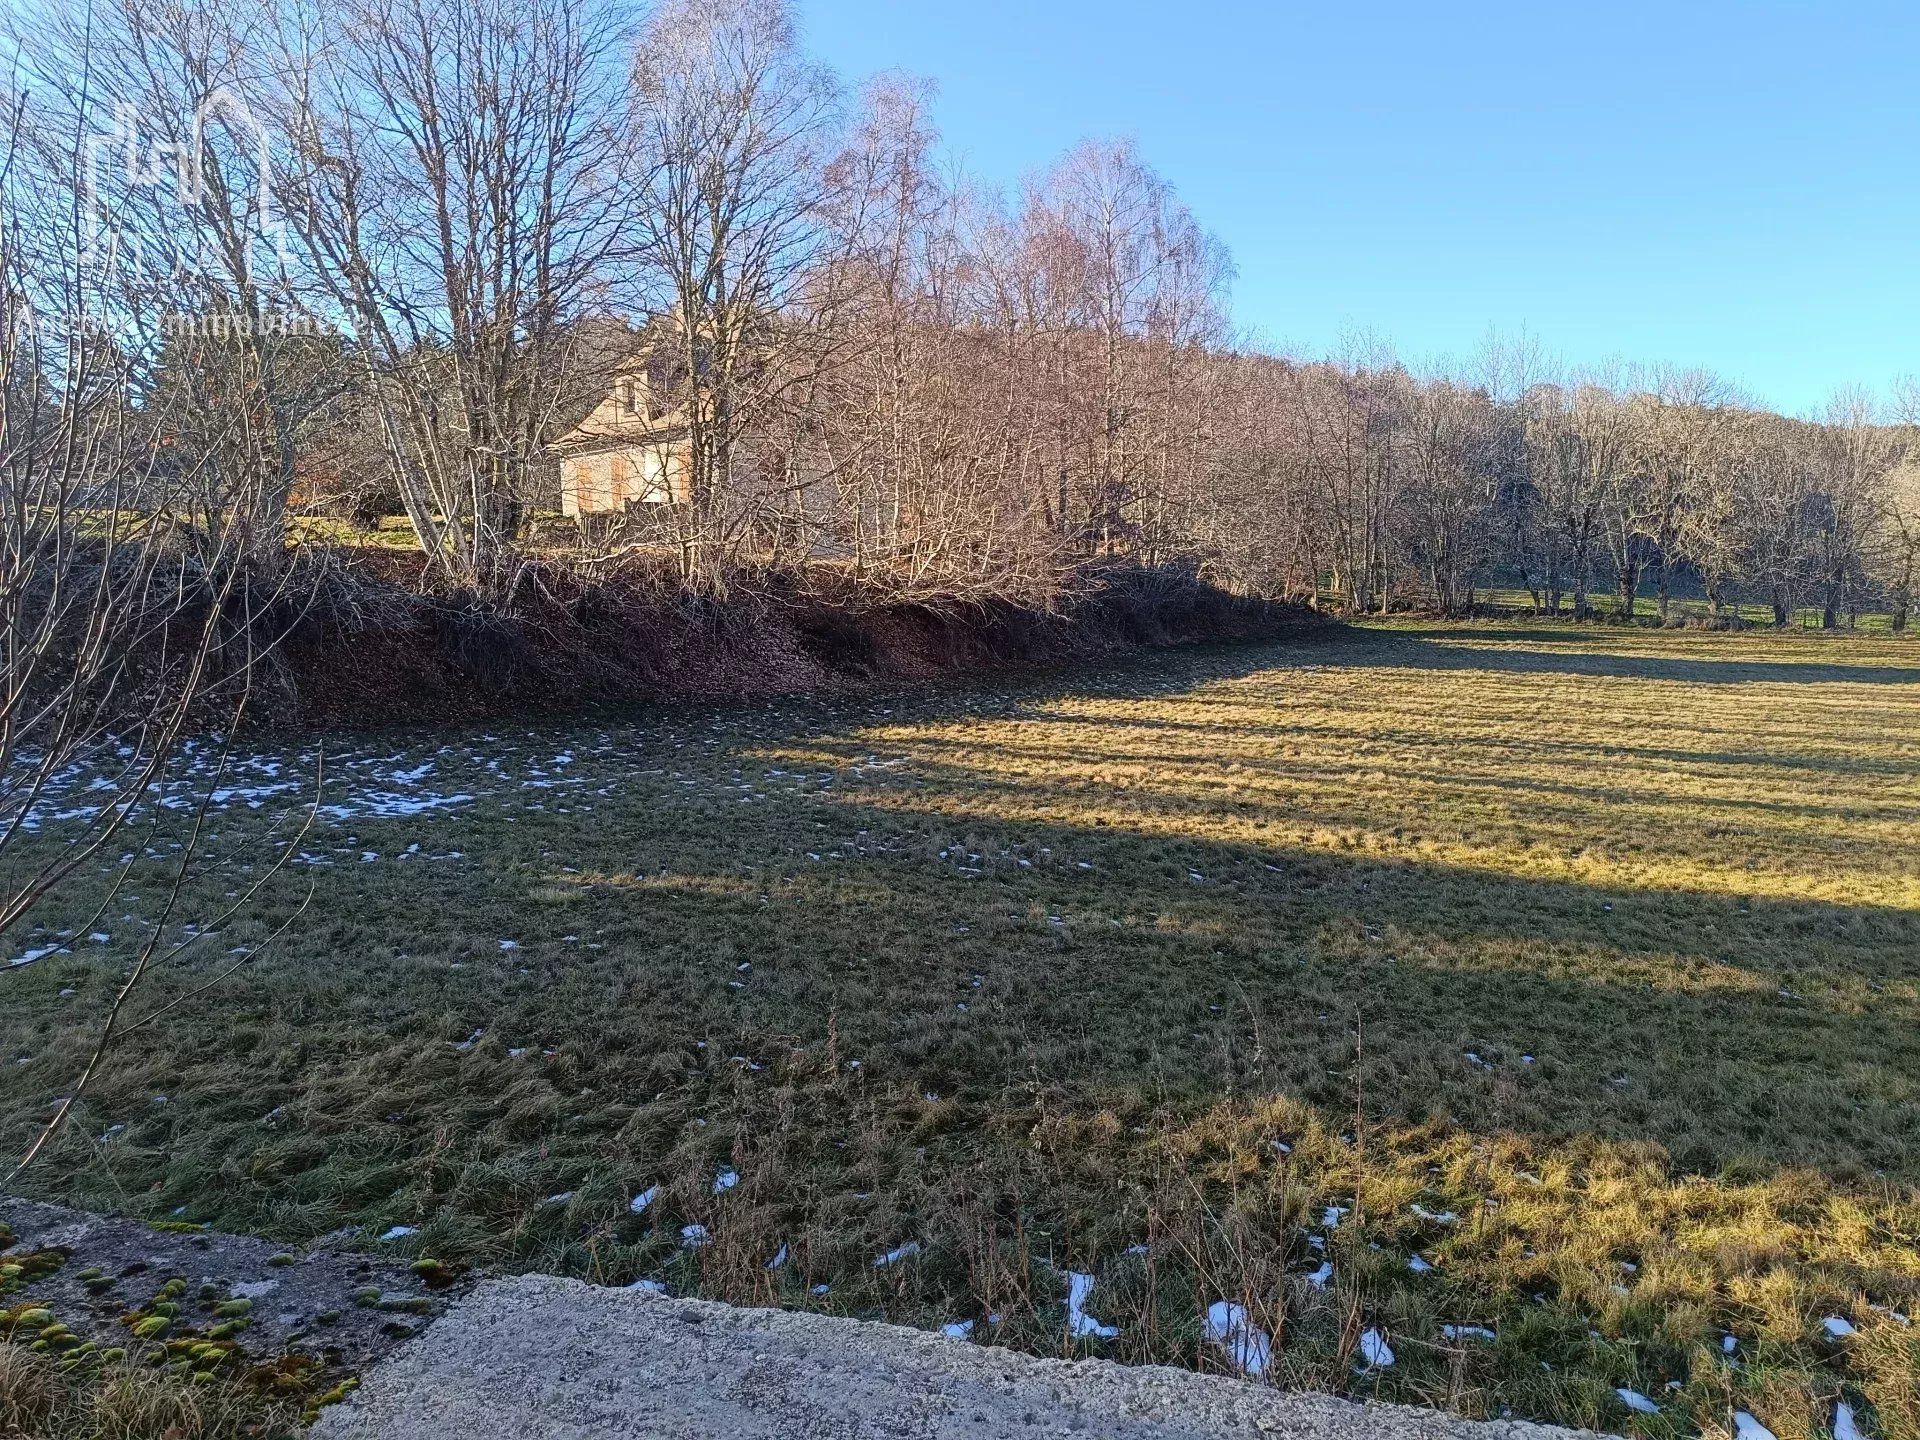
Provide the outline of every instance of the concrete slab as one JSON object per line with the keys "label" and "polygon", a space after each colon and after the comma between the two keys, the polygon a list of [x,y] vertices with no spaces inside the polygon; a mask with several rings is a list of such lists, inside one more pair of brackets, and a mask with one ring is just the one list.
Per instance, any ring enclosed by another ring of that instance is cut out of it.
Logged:
{"label": "concrete slab", "polygon": [[1513,1422],[1470,1422],[1410,1407],[1364,1405],[1166,1368],[1041,1359],[894,1326],[607,1289],[556,1277],[527,1276],[486,1280],[421,1336],[376,1366],[350,1401],[324,1411],[311,1440],[464,1440],[507,1434],[519,1440],[735,1440],[1028,1440],[1069,1435],[1116,1440],[1204,1440],[1248,1436],[1308,1440],[1591,1440],[1592,1433]]}

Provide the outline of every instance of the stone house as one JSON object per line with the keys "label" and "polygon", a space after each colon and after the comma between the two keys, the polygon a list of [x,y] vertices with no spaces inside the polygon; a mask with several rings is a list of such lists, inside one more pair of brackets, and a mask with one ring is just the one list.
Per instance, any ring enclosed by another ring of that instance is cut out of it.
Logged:
{"label": "stone house", "polygon": [[559,462],[560,503],[563,513],[572,518],[615,516],[637,509],[688,503],[691,498],[688,429],[685,414],[665,398],[669,393],[662,354],[656,351],[622,366],[610,390],[577,426],[552,443]]}

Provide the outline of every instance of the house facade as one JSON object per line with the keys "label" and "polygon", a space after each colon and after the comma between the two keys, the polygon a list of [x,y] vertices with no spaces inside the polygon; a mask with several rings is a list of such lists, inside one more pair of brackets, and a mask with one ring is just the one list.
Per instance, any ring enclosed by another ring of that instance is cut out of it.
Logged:
{"label": "house facade", "polygon": [[572,518],[621,515],[633,509],[687,503],[690,499],[690,446],[685,416],[661,403],[662,387],[646,360],[637,360],[622,369],[609,392],[579,424],[552,444],[559,461],[560,502],[563,513]]}
{"label": "house facade", "polygon": [[[691,437],[684,397],[688,388],[671,347],[642,350],[617,367],[610,389],[579,424],[548,446],[557,462],[561,512],[583,527],[617,528],[632,538],[686,537],[694,525]],[[833,499],[826,464],[814,445],[776,444],[757,426],[731,437],[725,486],[707,496],[699,526],[728,542],[762,550],[819,552],[831,531],[830,515],[818,512]]]}

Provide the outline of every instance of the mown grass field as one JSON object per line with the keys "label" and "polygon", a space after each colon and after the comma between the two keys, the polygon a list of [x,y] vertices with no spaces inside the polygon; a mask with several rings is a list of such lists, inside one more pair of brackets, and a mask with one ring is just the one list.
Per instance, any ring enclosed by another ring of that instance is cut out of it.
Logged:
{"label": "mown grass field", "polygon": [[[1203,1317],[1224,1300],[1270,1337],[1277,1382],[1660,1435],[1727,1433],[1738,1408],[1786,1439],[1826,1434],[1843,1399],[1866,1434],[1920,1436],[1920,1030],[1920,647],[1897,639],[1403,623],[1258,646],[1147,654],[1102,672],[901,697],[670,711],[570,725],[328,741],[322,812],[258,903],[168,967],[144,1007],[190,991],[294,917],[249,967],[135,1034],[29,1188],[76,1204],[305,1240],[348,1227],[391,1250],[941,1326],[1034,1350],[1232,1368]],[[75,1074],[116,977],[160,901],[185,812],[174,814],[76,953],[0,976],[0,1140],[16,1148]],[[320,744],[234,758],[180,921],[217,913],[296,831]],[[82,928],[103,896],[105,873],[52,924]],[[1071,1312],[1069,1273],[1094,1277]]]}

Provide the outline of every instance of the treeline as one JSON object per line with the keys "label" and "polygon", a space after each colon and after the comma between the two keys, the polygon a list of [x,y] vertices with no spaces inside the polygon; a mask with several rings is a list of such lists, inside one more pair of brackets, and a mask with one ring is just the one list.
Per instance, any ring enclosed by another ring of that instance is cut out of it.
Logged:
{"label": "treeline", "polygon": [[1679,595],[1700,594],[1714,616],[1760,602],[1782,626],[1804,605],[1819,609],[1829,629],[1866,610],[1883,609],[1904,629],[1920,564],[1920,391],[1903,385],[1892,424],[1859,392],[1839,395],[1819,421],[1791,420],[1744,402],[1730,387],[1699,370],[1562,376],[1527,349],[1491,345],[1461,374],[1417,378],[1392,363],[1296,365],[1253,357],[1240,360],[1244,477],[1237,532],[1199,540],[1214,562],[1246,583],[1293,594],[1325,586],[1335,603],[1361,612],[1410,604],[1460,614],[1490,582],[1523,590],[1542,613],[1596,614],[1596,593],[1608,592],[1614,613],[1632,614],[1649,594],[1665,620]]}
{"label": "treeline", "polygon": [[[781,0],[670,0],[643,14],[600,0],[217,0],[185,7],[140,0],[59,0],[15,38],[22,84],[4,170],[10,334],[8,465],[30,450],[66,493],[180,512],[185,536],[271,573],[302,510],[405,514],[435,584],[509,603],[529,581],[528,556],[604,569],[634,550],[670,554],[683,584],[720,587],[744,567],[826,560],[886,594],[1049,602],[1097,562],[1184,567],[1235,589],[1369,611],[1417,604],[1456,614],[1492,582],[1529,591],[1537,608],[1588,614],[1597,593],[1671,600],[1696,586],[1714,609],[1759,599],[1783,621],[1810,602],[1834,625],[1862,607],[1909,613],[1920,547],[1920,390],[1887,416],[1848,395],[1816,424],[1773,416],[1700,373],[1563,375],[1524,348],[1494,347],[1451,372],[1418,374],[1375,350],[1311,363],[1264,354],[1229,330],[1229,257],[1128,143],[1086,142],[1008,197],[943,162],[924,84],[887,76],[851,97],[803,51]],[[573,535],[541,518],[553,499],[553,445],[642,353],[654,408],[684,416],[687,498]]]}

